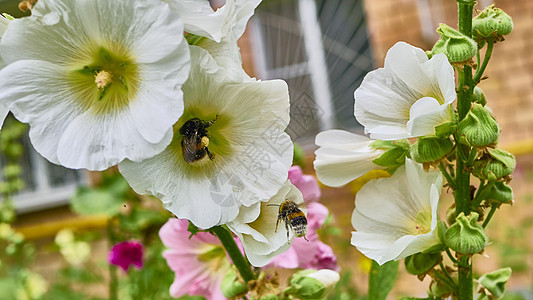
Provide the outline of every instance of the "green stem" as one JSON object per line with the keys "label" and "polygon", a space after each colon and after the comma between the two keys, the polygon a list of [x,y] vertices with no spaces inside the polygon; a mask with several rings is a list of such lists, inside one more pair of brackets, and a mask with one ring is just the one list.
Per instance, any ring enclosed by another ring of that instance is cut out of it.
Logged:
{"label": "green stem", "polygon": [[450,259],[454,264],[458,264],[459,262],[455,257],[454,258],[449,249],[449,248],[446,247],[445,250],[447,254]]}
{"label": "green stem", "polygon": [[465,300],[473,300],[473,282],[472,267],[469,261],[469,256],[465,255],[460,258],[459,262],[458,273],[458,299]]}
{"label": "green stem", "polygon": [[457,285],[450,275],[449,274],[446,269],[443,263],[441,261],[440,265],[441,269],[442,269],[443,273],[453,285],[452,286],[453,289],[456,290],[457,290]]}
{"label": "green stem", "polygon": [[482,201],[486,199],[491,190],[495,183],[495,181],[489,181],[489,183],[485,185],[483,180],[472,202],[471,208],[474,210],[480,205]]}
{"label": "green stem", "polygon": [[487,50],[485,54],[483,62],[476,72],[473,80],[476,85],[480,81],[483,75],[485,69],[491,57],[493,49],[494,43],[494,38],[491,38],[487,40]]}
{"label": "green stem", "polygon": [[211,229],[216,235],[222,243],[228,254],[237,268],[242,277],[246,283],[254,279],[254,275],[249,262],[243,256],[234,239],[230,231],[221,226],[216,226]]}
{"label": "green stem", "polygon": [[[110,277],[109,286],[109,299],[112,300],[117,300],[118,298],[118,286],[117,267],[111,264],[109,264],[109,273]],[[110,250],[116,243],[116,237],[113,228],[114,219],[109,219],[107,225],[107,230],[109,245]]]}
{"label": "green stem", "polygon": [[[471,202],[470,195],[470,173],[466,171],[465,167],[466,159],[472,148],[459,144],[456,148],[457,165],[456,174],[456,182],[457,188],[455,191],[455,201],[457,214],[463,212],[467,217],[470,213]],[[475,84],[472,78],[472,70],[470,66],[464,65],[462,71],[460,68],[458,71],[457,106],[459,122],[465,118],[471,106],[471,101]],[[459,260],[459,266],[458,279],[459,285],[458,294],[458,298],[462,300],[473,300],[473,288],[472,267],[470,264],[468,256],[464,255]],[[458,14],[459,32],[469,37],[472,37],[472,21],[474,0],[458,0]],[[455,138],[456,144],[459,140]]]}
{"label": "green stem", "polygon": [[439,164],[439,168],[446,179],[448,183],[452,189],[455,189],[456,185],[455,186],[455,182],[444,166],[442,162]]}
{"label": "green stem", "polygon": [[488,224],[493,216],[498,207],[496,206],[498,205],[493,205],[492,204],[491,209],[482,226],[484,229]]}

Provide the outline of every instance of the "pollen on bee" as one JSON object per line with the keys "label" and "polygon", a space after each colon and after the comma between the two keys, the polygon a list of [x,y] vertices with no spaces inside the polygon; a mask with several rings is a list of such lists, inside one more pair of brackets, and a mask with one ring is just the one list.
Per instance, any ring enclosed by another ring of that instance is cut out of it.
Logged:
{"label": "pollen on bee", "polygon": [[98,89],[101,90],[107,86],[112,82],[112,73],[109,72],[104,70],[100,70],[95,76],[95,82]]}
{"label": "pollen on bee", "polygon": [[203,136],[201,139],[201,143],[203,147],[208,147],[209,145],[209,138],[207,136]]}

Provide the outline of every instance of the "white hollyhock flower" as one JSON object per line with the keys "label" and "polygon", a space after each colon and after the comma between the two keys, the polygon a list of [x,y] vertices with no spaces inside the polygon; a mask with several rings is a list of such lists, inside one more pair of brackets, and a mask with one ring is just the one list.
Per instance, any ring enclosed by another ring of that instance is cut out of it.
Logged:
{"label": "white hollyhock flower", "polygon": [[245,30],[248,20],[253,14],[255,9],[262,0],[226,0],[225,4],[215,10],[209,0],[164,0],[174,9],[179,12],[183,19],[185,26],[185,31],[190,33],[209,38],[218,43],[226,35],[230,32],[236,40],[242,35]]}
{"label": "white hollyhock flower", "polygon": [[[192,66],[188,81],[183,86],[185,107],[184,114],[174,126],[174,138],[170,145],[161,154],[138,163],[125,160],[118,168],[136,192],[143,194],[151,194],[161,199],[166,207],[179,218],[190,219],[197,227],[206,228],[227,223],[236,217],[241,205],[249,206],[274,196],[286,181],[292,160],[292,143],[289,137],[284,131],[289,121],[289,101],[287,84],[281,80],[236,82],[229,79],[227,71],[219,67],[206,51],[196,46],[190,46]],[[193,123],[203,124],[205,131],[190,130]]]}
{"label": "white hollyhock flower", "polygon": [[187,78],[190,65],[187,43],[179,33],[183,32],[183,25],[178,14],[168,8],[167,4],[158,1],[144,0],[101,0],[87,1],[47,0],[38,2],[32,11],[32,16],[12,21],[1,41],[0,50],[8,66],[0,73],[0,101],[21,121],[30,124],[30,139],[37,151],[50,161],[72,168],[85,168],[93,170],[103,170],[127,158],[131,160],[138,161],[161,152],[172,140],[172,126],[181,116],[183,109],[181,86]]}
{"label": "white hollyhock flower", "polygon": [[394,140],[435,134],[435,127],[452,120],[453,111],[450,105],[456,98],[455,88],[454,71],[444,54],[437,54],[428,60],[426,53],[420,49],[403,42],[397,42],[388,52],[385,59],[385,67],[370,72],[366,75],[361,85],[355,92],[355,117],[365,128],[365,133],[370,133],[370,138],[384,140]]}
{"label": "white hollyhock flower", "polygon": [[[288,236],[284,220],[279,221],[276,228],[280,205],[287,200],[295,203],[299,205],[304,203],[303,196],[299,190],[287,180],[284,186],[280,189],[276,195],[266,202],[257,203],[249,207],[241,207],[239,214],[234,220],[226,224],[230,230],[238,236],[241,242],[247,257],[251,264],[257,267],[262,267],[269,263],[274,257],[286,251],[290,248],[290,242],[294,237],[294,232],[289,228]],[[301,206],[300,210],[306,214],[307,212],[305,208]]]}
{"label": "white hollyhock flower", "polygon": [[372,170],[381,167],[372,162],[373,160],[381,156],[385,150],[375,149],[370,146],[374,141],[366,137],[341,130],[327,130],[316,135],[315,144],[320,147],[315,151],[316,157],[314,162],[314,166],[318,178],[323,184],[334,187],[338,187],[343,185],[362,176]]}
{"label": "white hollyhock flower", "polygon": [[352,233],[351,243],[366,256],[378,262],[380,265],[392,260],[398,260],[427,249],[434,245],[439,243],[436,230],[437,226],[438,203],[443,183],[441,172],[424,172],[422,165],[406,158],[405,165],[400,167],[390,178],[383,178],[370,181],[356,194],[356,207],[352,216],[352,225],[357,231]]}

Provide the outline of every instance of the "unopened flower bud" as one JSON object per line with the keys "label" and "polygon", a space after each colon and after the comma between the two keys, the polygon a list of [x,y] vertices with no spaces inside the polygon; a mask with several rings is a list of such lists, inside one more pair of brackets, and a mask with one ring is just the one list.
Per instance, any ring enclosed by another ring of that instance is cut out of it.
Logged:
{"label": "unopened flower bud", "polygon": [[485,248],[488,243],[488,238],[484,231],[483,227],[477,223],[479,215],[473,211],[468,218],[461,212],[458,216],[455,223],[446,231],[445,235],[446,245],[453,250],[459,253],[468,254],[473,254],[481,252]]}
{"label": "unopened flower bud", "polygon": [[437,138],[432,137],[428,138],[419,138],[417,142],[411,146],[411,157],[416,161],[420,163],[425,163],[434,162],[439,160],[443,158],[452,151],[454,145],[452,141],[448,138]]}
{"label": "unopened flower bud", "polygon": [[393,167],[397,167],[403,165],[405,161],[405,157],[408,156],[410,144],[407,140],[392,141],[381,141],[379,140],[374,142],[369,146],[372,148],[377,149],[385,151],[381,156],[373,160],[376,165],[388,168]]}
{"label": "unopened flower bud", "polygon": [[498,299],[499,299],[504,295],[506,282],[510,279],[512,271],[508,266],[507,268],[500,269],[493,272],[482,275],[478,280],[482,287],[489,292]]}
{"label": "unopened flower bud", "polygon": [[512,189],[507,185],[503,182],[495,182],[489,193],[488,197],[488,201],[495,203],[507,204],[511,204],[514,197]]}
{"label": "unopened flower bud", "polygon": [[418,253],[405,258],[405,267],[408,272],[413,275],[419,275],[423,274],[427,272],[441,261],[442,257],[440,252],[436,253]]}
{"label": "unopened flower bud", "polygon": [[327,269],[317,270],[307,270],[299,271],[292,276],[290,280],[290,285],[286,291],[287,292],[296,297],[302,299],[324,299],[334,287],[340,278],[339,274],[337,272]]}
{"label": "unopened flower bud", "polygon": [[472,24],[472,29],[473,37],[478,41],[483,41],[488,38],[494,37],[497,41],[499,40],[503,40],[503,36],[508,34],[512,31],[513,27],[513,23],[511,17],[499,8],[495,8],[493,4],[484,10],[477,16],[473,19]]}
{"label": "unopened flower bud", "polygon": [[495,149],[487,148],[487,155],[485,155],[474,163],[474,169],[473,174],[477,177],[481,179],[488,180],[499,180],[508,176],[513,172],[516,166],[516,161],[514,157],[511,153],[500,149]]}
{"label": "unopened flower bud", "polygon": [[470,61],[477,53],[477,43],[472,39],[466,36],[445,24],[440,24],[436,31],[441,37],[434,46],[432,50],[432,55],[443,53],[446,55],[450,63],[458,63]]}
{"label": "unopened flower bud", "polygon": [[236,297],[243,294],[247,292],[247,285],[243,282],[240,281],[235,270],[232,268],[228,270],[228,271],[222,281],[221,286],[221,290],[223,295],[228,298]]}
{"label": "unopened flower bud", "polygon": [[482,90],[482,89],[477,86],[474,88],[474,92],[473,94],[476,102],[482,105],[483,106],[485,106],[487,102],[484,94]]}
{"label": "unopened flower bud", "polygon": [[463,144],[473,147],[484,147],[496,144],[498,140],[500,131],[499,126],[489,111],[480,104],[474,103],[472,108],[467,115],[459,124],[457,130],[460,137],[459,141]]}
{"label": "unopened flower bud", "polygon": [[[428,294],[434,297],[441,298],[445,298],[450,295],[453,291],[452,287],[447,283],[438,278],[434,278],[432,282],[430,284]],[[442,273],[439,271],[435,271],[440,273]],[[440,274],[443,275],[444,277],[444,274]]]}

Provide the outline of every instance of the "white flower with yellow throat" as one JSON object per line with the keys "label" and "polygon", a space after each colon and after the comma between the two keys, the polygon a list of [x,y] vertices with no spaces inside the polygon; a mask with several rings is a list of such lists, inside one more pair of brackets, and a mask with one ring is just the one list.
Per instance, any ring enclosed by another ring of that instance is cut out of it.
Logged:
{"label": "white flower with yellow throat", "polygon": [[163,2],[147,0],[100,0],[88,1],[48,0],[40,1],[33,7],[31,16],[15,20],[11,22],[0,44],[2,57],[8,65],[0,74],[0,103],[12,111],[16,118],[30,125],[30,139],[36,150],[50,161],[71,168],[86,168],[92,170],[103,170],[127,158],[136,161],[159,154],[172,140],[172,126],[179,118],[183,111],[181,86],[187,78],[190,66],[190,59],[187,44],[182,35],[183,25],[180,17]]}
{"label": "white flower with yellow throat", "polygon": [[119,164],[119,169],[135,191],[142,194],[150,194],[160,198],[166,208],[178,217],[190,220],[197,226],[204,229],[223,224],[235,219],[241,206],[250,206],[261,201],[265,201],[275,195],[286,181],[291,163],[293,150],[290,138],[284,131],[289,121],[289,98],[287,84],[281,80],[257,81],[234,81],[228,71],[218,66],[206,50],[195,46],[190,47],[192,66],[188,81],[183,86],[185,107],[183,116],[174,126],[174,138],[170,145],[161,153],[152,158],[137,162],[127,160]]}

